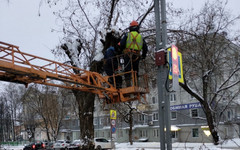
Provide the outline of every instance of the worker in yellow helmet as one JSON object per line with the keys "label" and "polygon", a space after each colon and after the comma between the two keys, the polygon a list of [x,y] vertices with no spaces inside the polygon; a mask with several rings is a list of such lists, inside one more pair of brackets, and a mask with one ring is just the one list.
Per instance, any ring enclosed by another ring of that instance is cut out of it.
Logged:
{"label": "worker in yellow helmet", "polygon": [[[124,56],[124,71],[127,72],[131,70],[132,69],[137,72],[137,76],[138,76],[139,60],[144,58],[145,60],[148,49],[147,45],[141,34],[139,32],[139,25],[137,21],[132,21],[130,24],[129,31],[121,40],[119,44],[121,49],[125,55]],[[131,73],[126,73],[125,75],[125,79],[127,86],[131,86]]]}

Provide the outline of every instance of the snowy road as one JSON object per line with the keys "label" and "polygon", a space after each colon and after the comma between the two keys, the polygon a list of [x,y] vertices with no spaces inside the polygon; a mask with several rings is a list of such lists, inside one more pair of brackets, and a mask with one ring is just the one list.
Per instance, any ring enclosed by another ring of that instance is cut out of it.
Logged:
{"label": "snowy road", "polygon": [[[240,146],[236,144],[240,143],[240,139],[234,139],[235,142],[230,141],[228,142],[224,142],[224,143],[217,146],[211,143],[178,143],[180,142],[174,143],[172,145],[172,150],[200,150],[198,149],[205,150],[240,150]],[[160,143],[158,142],[134,142],[132,146],[128,143],[116,143],[116,149],[114,150],[159,150],[160,148]],[[23,146],[3,146],[0,150],[23,150]]]}

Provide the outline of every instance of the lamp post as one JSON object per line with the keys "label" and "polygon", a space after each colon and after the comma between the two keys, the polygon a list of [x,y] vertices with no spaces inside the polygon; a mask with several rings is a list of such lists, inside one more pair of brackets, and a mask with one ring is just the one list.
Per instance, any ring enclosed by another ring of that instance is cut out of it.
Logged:
{"label": "lamp post", "polygon": [[[161,150],[165,150],[166,145],[167,145],[167,149],[170,150],[172,149],[172,145],[170,127],[170,107],[169,96],[168,92],[166,88],[169,86],[165,84],[168,79],[168,67],[166,63],[165,55],[167,51],[166,52],[167,38],[167,32],[166,11],[166,5],[165,0],[161,0],[161,23],[160,22],[159,0],[154,0],[155,5],[154,10],[155,10],[156,34],[156,51],[158,51],[161,49],[159,58],[161,62],[160,62],[158,66],[157,79],[158,90],[159,110],[159,120],[160,138],[160,142]],[[166,132],[165,133],[164,128],[166,128]],[[160,29],[160,24],[161,24],[161,28]],[[161,47],[160,45],[161,42]]]}

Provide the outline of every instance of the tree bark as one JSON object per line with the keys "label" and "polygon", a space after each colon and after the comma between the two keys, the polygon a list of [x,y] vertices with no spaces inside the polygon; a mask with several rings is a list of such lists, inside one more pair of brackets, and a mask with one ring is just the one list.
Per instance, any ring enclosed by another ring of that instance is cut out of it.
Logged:
{"label": "tree bark", "polygon": [[80,149],[89,150],[94,150],[93,140],[94,138],[94,128],[93,121],[94,107],[94,103],[95,95],[91,93],[84,92],[73,90],[73,92],[76,98],[76,100],[78,104],[78,112],[80,124],[80,139],[83,140],[84,143],[82,148]]}
{"label": "tree bark", "polygon": [[208,85],[209,87],[208,83],[211,81],[208,80],[208,76],[204,76],[203,79],[203,95],[204,101],[202,101],[202,105],[204,109],[205,114],[207,119],[207,121],[209,128],[210,131],[213,139],[213,143],[216,145],[218,145],[219,139],[218,132],[216,130],[214,123],[215,122],[214,119],[213,113],[215,113],[210,110],[211,106],[209,106],[208,99]]}
{"label": "tree bark", "polygon": [[130,109],[129,116],[129,127],[130,125],[129,134],[129,139],[130,145],[133,145],[132,130],[133,126],[133,118],[132,109]]}
{"label": "tree bark", "polygon": [[213,118],[212,111],[210,109],[210,107],[209,107],[207,102],[203,103],[202,105],[204,108],[206,115],[207,121],[209,128],[210,131],[213,139],[213,143],[216,145],[218,145],[219,139],[218,133],[215,127]]}
{"label": "tree bark", "polygon": [[45,117],[41,117],[43,118],[46,131],[48,141],[52,141],[50,139],[49,129],[48,124],[48,122]]}

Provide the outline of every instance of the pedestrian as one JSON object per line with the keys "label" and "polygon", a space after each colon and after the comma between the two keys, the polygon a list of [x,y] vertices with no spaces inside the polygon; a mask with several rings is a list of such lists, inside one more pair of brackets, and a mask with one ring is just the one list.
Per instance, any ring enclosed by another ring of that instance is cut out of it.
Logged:
{"label": "pedestrian", "polygon": [[107,49],[104,55],[104,70],[109,77],[109,83],[113,85],[114,87],[114,78],[116,83],[116,88],[121,88],[122,82],[122,78],[121,76],[117,74],[117,72],[120,66],[119,57],[118,59],[119,50],[116,42],[116,45],[115,42],[111,42],[111,46]]}
{"label": "pedestrian", "polygon": [[[124,55],[124,72],[128,72],[132,70],[135,71],[136,71],[138,78],[139,64],[140,59],[145,59],[148,51],[148,48],[146,43],[142,36],[139,32],[139,25],[137,21],[132,21],[130,24],[129,28],[129,32],[126,34],[124,36],[120,42],[120,49],[123,51]],[[125,73],[125,80],[127,87],[131,86],[131,73]]]}

